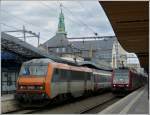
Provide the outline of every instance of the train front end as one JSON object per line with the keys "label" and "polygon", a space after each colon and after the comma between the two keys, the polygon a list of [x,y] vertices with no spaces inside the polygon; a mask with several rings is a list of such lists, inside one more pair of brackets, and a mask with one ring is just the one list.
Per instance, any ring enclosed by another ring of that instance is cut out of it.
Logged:
{"label": "train front end", "polygon": [[130,82],[129,74],[129,70],[127,69],[116,69],[115,71],[114,69],[112,80],[112,91],[115,93],[124,93],[128,92],[128,91],[130,88],[130,84],[129,80]]}
{"label": "train front end", "polygon": [[44,61],[39,59],[36,59],[23,63],[21,68],[17,82],[17,87],[15,97],[17,100],[18,101],[22,103],[38,103],[46,101],[50,98],[49,89],[48,91],[50,84],[49,86],[49,82],[47,82],[48,76],[48,65],[49,65],[47,61]]}

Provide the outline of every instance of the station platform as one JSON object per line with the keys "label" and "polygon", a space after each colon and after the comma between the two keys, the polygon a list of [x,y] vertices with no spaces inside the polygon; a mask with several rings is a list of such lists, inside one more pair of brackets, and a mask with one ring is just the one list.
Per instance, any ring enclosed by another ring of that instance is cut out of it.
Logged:
{"label": "station platform", "polygon": [[7,95],[2,95],[1,100],[1,113],[5,113],[13,111],[20,109],[19,108],[15,100],[14,95],[15,94],[5,94]]}
{"label": "station platform", "polygon": [[100,112],[100,114],[148,114],[149,112],[149,102],[148,95],[149,97],[148,92],[148,85],[145,85],[145,86],[131,93],[122,99],[117,102],[113,104],[107,108]]}
{"label": "station platform", "polygon": [[14,98],[14,94],[4,94],[6,95],[2,95],[1,100],[2,101],[13,100]]}

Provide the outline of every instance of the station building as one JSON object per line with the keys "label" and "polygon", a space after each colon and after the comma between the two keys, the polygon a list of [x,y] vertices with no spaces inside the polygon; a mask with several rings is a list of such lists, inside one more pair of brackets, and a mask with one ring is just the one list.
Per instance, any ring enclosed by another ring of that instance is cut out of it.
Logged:
{"label": "station building", "polygon": [[[64,16],[62,10],[61,11],[59,17],[58,29],[55,35],[44,43],[38,47],[46,51],[50,54],[51,54],[62,57],[67,56],[71,57],[71,55],[72,55],[76,56],[72,58],[79,57],[80,57],[84,59],[84,61],[98,61],[96,60],[103,62],[112,67],[113,65],[114,67],[116,66],[116,62],[112,60],[114,56],[115,61],[116,61],[116,54],[112,53],[116,51],[114,44],[117,40],[115,36],[111,36],[97,37],[99,36],[92,37],[88,37],[72,38],[68,38],[65,29],[65,25]],[[79,41],[73,40],[75,39],[82,39],[82,42],[81,40]],[[114,62],[115,64],[113,64]]]}
{"label": "station building", "polygon": [[4,50],[2,51],[1,52],[1,68],[2,66],[1,71],[1,90],[2,94],[11,93],[13,93],[16,88],[16,81],[18,77],[19,72],[21,64],[21,59],[20,61],[19,56],[14,53],[11,52],[11,53],[5,50]]}

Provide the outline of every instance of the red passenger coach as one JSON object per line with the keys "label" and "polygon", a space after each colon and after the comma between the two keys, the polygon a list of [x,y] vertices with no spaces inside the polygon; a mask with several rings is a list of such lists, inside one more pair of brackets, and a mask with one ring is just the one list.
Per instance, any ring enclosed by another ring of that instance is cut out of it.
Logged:
{"label": "red passenger coach", "polygon": [[112,74],[112,89],[113,93],[127,93],[132,91],[138,88],[139,88],[145,84],[146,80],[146,79],[145,75],[138,72],[134,69],[124,68],[120,68],[122,69],[115,69]]}

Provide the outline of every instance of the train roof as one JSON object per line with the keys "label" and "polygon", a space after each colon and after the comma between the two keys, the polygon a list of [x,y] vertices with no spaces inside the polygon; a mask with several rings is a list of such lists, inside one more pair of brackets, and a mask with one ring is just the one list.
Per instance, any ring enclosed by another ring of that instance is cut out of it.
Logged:
{"label": "train roof", "polygon": [[34,64],[39,63],[37,64],[41,63],[41,64],[45,63],[49,63],[50,61],[50,63],[54,62],[54,61],[48,58],[42,58],[38,59],[34,59],[24,62],[24,64],[27,64],[36,63]]}
{"label": "train roof", "polygon": [[140,75],[147,77],[148,75],[147,74],[143,72],[137,71],[137,69],[135,68],[123,67],[125,68],[117,68],[114,70],[126,70],[131,71]]}
{"label": "train roof", "polygon": [[99,64],[94,62],[88,61],[82,61],[84,62],[80,62],[79,65],[81,66],[85,66],[89,68],[95,69],[108,71],[112,71],[112,68],[105,65]]}
{"label": "train roof", "polygon": [[[112,71],[112,68],[104,65],[98,64],[94,63],[96,62],[88,61],[82,61],[84,62],[79,62],[75,64],[65,63],[62,64],[66,64],[67,66],[67,64],[71,66],[84,67],[90,68],[91,69],[95,69],[108,71]],[[49,63],[61,63],[63,62],[59,62],[52,60],[48,58],[40,58],[38,59],[33,59],[29,61],[24,62],[24,64],[29,64],[34,63],[37,64],[35,63],[40,64],[46,63],[44,64]]]}
{"label": "train roof", "polygon": [[54,63],[56,62],[52,63],[55,68],[65,69],[69,70],[82,71],[88,72],[92,72],[92,69],[87,67],[79,66],[74,66],[62,63]]}

